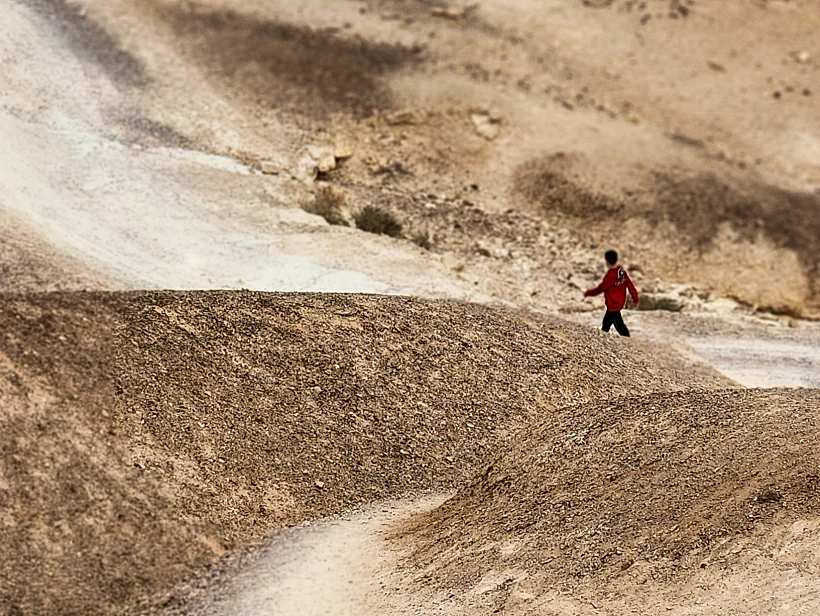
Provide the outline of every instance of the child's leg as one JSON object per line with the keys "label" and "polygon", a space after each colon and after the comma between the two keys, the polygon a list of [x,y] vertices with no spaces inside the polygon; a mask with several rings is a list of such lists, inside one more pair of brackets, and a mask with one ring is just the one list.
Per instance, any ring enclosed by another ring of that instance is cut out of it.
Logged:
{"label": "child's leg", "polygon": [[630,333],[625,323],[624,322],[620,311],[613,313],[614,317],[613,322],[618,333],[622,336],[626,337],[630,337]]}
{"label": "child's leg", "polygon": [[612,312],[606,311],[605,315],[603,319],[602,327],[602,331],[609,332],[614,321],[614,315],[617,314]]}

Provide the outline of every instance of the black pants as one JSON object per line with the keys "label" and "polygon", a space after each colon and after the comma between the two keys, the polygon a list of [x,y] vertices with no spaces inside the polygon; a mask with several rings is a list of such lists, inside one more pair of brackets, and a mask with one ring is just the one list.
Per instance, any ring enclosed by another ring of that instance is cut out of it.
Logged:
{"label": "black pants", "polygon": [[614,324],[617,332],[622,336],[629,337],[630,333],[625,323],[624,322],[620,311],[611,312],[607,311],[604,317],[602,327],[602,331],[609,332],[612,325]]}

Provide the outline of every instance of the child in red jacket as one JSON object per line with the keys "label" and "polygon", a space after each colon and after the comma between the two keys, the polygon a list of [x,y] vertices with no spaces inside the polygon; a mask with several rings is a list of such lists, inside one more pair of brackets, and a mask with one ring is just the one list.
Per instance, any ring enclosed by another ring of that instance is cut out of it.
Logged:
{"label": "child in red jacket", "polygon": [[621,310],[625,307],[627,289],[631,296],[635,307],[639,306],[639,297],[638,292],[625,269],[618,265],[618,255],[616,251],[610,250],[605,253],[605,258],[609,269],[600,285],[583,293],[585,297],[594,296],[604,293],[607,310],[603,320],[602,331],[609,332],[613,323],[619,335],[629,337],[630,333],[621,315]]}

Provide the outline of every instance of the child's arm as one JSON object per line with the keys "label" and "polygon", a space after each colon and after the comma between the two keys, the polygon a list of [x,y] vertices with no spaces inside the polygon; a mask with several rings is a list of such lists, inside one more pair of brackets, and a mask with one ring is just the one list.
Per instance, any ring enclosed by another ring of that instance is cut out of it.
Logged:
{"label": "child's arm", "polygon": [[639,303],[639,295],[637,289],[629,276],[627,274],[626,279],[627,288],[631,296],[633,303],[633,307],[638,307]]}
{"label": "child's arm", "polygon": [[613,283],[612,277],[609,271],[601,283],[596,287],[585,291],[584,295],[585,297],[596,296],[601,294],[605,292]]}

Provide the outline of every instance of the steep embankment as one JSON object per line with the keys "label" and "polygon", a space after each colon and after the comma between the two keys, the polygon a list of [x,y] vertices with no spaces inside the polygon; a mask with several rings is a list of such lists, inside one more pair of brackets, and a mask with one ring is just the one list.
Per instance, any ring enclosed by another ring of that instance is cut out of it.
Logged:
{"label": "steep embankment", "polygon": [[[799,551],[811,553],[820,512],[820,470],[816,461],[820,440],[820,393],[813,390],[736,390],[724,392],[667,393],[566,408],[555,413],[484,470],[473,483],[432,513],[413,520],[409,531],[415,563],[426,568],[427,577],[448,586],[474,590],[478,611],[512,604],[549,611],[545,601],[556,599],[555,589],[613,608],[620,594],[634,607],[658,592],[646,606],[665,614],[660,594],[678,596],[697,591],[701,596],[726,594],[719,581],[751,579],[756,568],[781,577]],[[799,588],[792,593],[782,582],[770,582],[770,590],[801,606]],[[816,555],[806,559],[798,576],[818,570]],[[770,613],[758,596],[753,613]]]}
{"label": "steep embankment", "polygon": [[329,513],[352,504],[415,489],[450,487],[466,480],[497,451],[497,445],[527,421],[569,403],[629,393],[723,384],[722,378],[671,360],[661,368],[639,347],[557,320],[473,305],[381,297],[214,293],[55,294],[2,297],[0,350],[3,443],[0,458],[0,497],[3,508],[0,608],[30,614],[106,613],[128,605],[141,596],[169,588],[186,573],[276,528]]}

